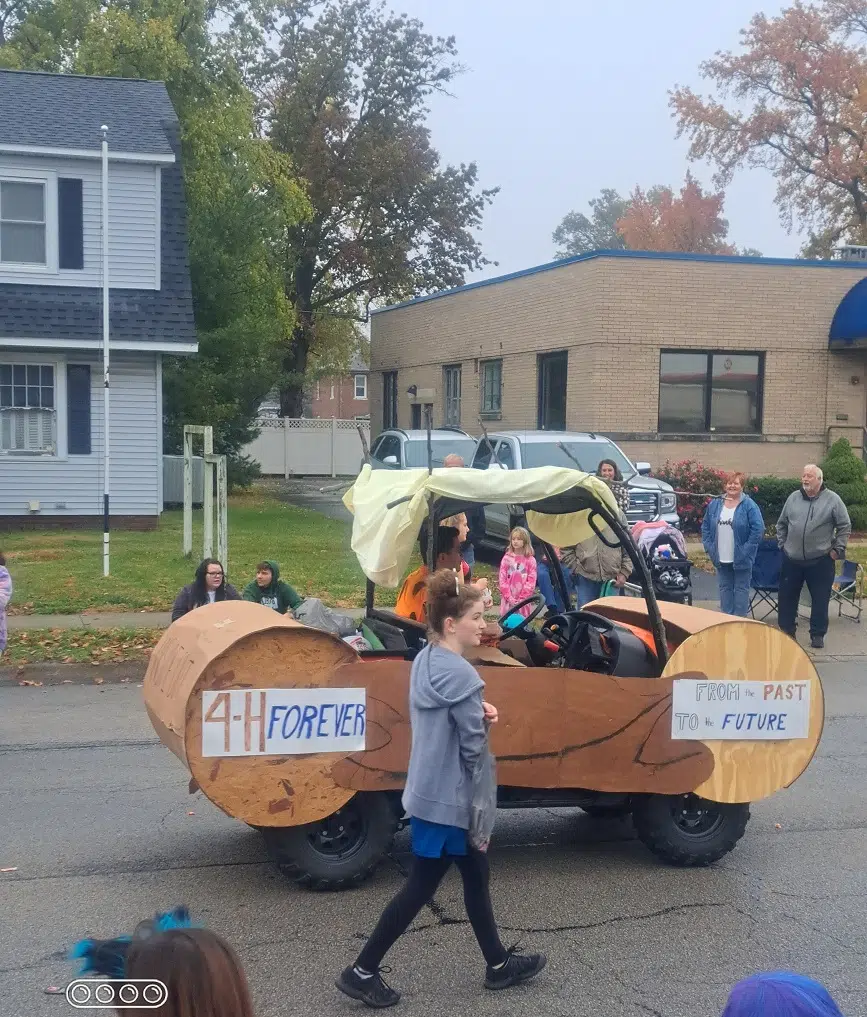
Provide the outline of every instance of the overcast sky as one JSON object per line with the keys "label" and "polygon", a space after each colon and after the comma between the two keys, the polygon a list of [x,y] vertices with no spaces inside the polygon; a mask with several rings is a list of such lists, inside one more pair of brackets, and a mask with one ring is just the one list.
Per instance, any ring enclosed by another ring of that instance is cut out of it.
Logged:
{"label": "overcast sky", "polygon": [[[784,5],[760,0],[729,0],[715,4],[684,0],[534,0],[390,0],[394,9],[419,18],[434,35],[455,35],[460,57],[469,70],[453,83],[454,97],[435,97],[430,120],[434,143],[445,162],[477,161],[483,186],[500,185],[501,191],[486,214],[482,240],[485,256],[500,263],[474,278],[517,270],[552,260],[556,251],[550,235],[570,208],[587,213],[587,202],[606,186],[627,194],[636,185],[668,184],[680,188],[688,166],[686,139],[677,140],[668,105],[668,90],[679,83],[702,89],[698,65],[718,50],[736,48],[739,31],[759,9],[774,15]],[[758,248],[765,256],[796,256],[800,238],[784,230],[774,203],[774,181],[762,171],[743,171],[727,191],[725,213],[735,245]],[[693,164],[693,172],[704,185],[711,185],[711,169]]]}

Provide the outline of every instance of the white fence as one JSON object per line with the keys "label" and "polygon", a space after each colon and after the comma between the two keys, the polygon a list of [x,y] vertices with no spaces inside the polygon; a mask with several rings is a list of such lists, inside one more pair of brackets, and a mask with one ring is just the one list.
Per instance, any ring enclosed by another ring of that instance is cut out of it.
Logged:
{"label": "white fence", "polygon": [[353,476],[358,473],[363,459],[363,451],[357,428],[361,427],[369,442],[369,421],[303,418],[261,418],[258,422],[261,429],[256,439],[244,449],[245,453],[258,462],[263,475],[282,476],[287,479],[293,475],[324,476]]}

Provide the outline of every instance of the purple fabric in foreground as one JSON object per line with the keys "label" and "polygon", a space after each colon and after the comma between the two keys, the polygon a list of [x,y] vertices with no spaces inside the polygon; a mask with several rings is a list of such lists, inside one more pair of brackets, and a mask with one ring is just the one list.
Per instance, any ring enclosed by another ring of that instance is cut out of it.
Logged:
{"label": "purple fabric in foreground", "polygon": [[732,990],[722,1017],[843,1017],[842,1013],[824,986],[805,976],[789,972],[766,972],[751,976],[737,983]]}
{"label": "purple fabric in foreground", "polygon": [[8,571],[4,566],[0,565],[0,654],[5,648],[7,640],[7,616],[6,607],[12,595],[12,583],[10,575]]}

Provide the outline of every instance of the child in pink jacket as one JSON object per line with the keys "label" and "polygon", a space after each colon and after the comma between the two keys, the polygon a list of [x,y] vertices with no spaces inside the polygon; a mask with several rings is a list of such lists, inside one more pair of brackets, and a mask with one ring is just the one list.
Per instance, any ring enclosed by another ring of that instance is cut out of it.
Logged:
{"label": "child in pink jacket", "polygon": [[[516,527],[510,533],[510,548],[504,555],[500,565],[498,585],[501,597],[500,616],[504,616],[518,603],[535,593],[537,574],[537,566],[533,551],[529,532],[521,527]],[[526,606],[519,613],[526,618],[531,612],[531,606]]]}

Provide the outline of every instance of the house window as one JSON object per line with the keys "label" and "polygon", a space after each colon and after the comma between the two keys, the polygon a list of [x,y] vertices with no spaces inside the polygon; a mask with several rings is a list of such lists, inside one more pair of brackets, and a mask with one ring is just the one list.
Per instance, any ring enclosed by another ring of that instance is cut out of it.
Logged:
{"label": "house window", "polygon": [[459,427],[461,422],[461,365],[450,365],[443,368],[444,381],[444,425]]}
{"label": "house window", "polygon": [[495,360],[483,361],[480,366],[481,378],[480,390],[481,394],[481,414],[484,419],[500,419],[502,409],[502,360]]}
{"label": "house window", "polygon": [[397,371],[383,372],[383,429],[396,428],[398,423],[397,380]]}
{"label": "house window", "polygon": [[660,362],[659,403],[659,431],[663,433],[697,433],[748,434],[761,432],[764,370],[764,354],[715,351],[692,352],[662,351]]}
{"label": "house window", "polygon": [[367,400],[367,375],[363,374],[356,374],[354,377],[354,398],[357,400]]}
{"label": "house window", "polygon": [[49,365],[18,364],[0,363],[0,453],[11,454],[57,454],[57,428],[55,398],[55,369]]}
{"label": "house window", "polygon": [[19,264],[41,266],[47,265],[46,186],[44,182],[11,180],[1,180],[0,185],[0,263]]}

